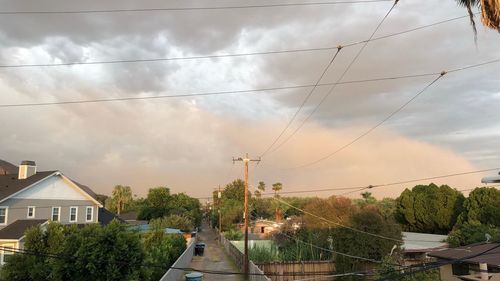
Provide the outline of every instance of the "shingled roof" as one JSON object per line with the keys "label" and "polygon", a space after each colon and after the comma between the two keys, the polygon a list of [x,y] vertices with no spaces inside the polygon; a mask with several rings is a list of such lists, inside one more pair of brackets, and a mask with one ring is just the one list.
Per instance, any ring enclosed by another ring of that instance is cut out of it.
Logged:
{"label": "shingled roof", "polygon": [[464,261],[462,262],[473,263],[485,263],[491,266],[495,267],[500,268],[500,244],[496,243],[482,243],[478,244],[475,244],[433,252],[428,254],[430,256],[442,259],[449,260],[455,260],[459,259]]}
{"label": "shingled roof", "polygon": [[37,172],[36,174],[25,179],[18,179],[18,174],[9,174],[0,176],[0,201],[23,189],[41,180],[50,176],[57,171],[46,171],[44,172]]}
{"label": "shingled roof", "polygon": [[33,220],[17,220],[0,230],[0,239],[13,239],[17,240],[23,237],[26,230],[33,226],[40,225],[46,222],[48,220],[37,220],[31,219]]}
{"label": "shingled roof", "polygon": [[18,171],[18,167],[6,161],[0,159],[0,175],[14,174],[17,175]]}

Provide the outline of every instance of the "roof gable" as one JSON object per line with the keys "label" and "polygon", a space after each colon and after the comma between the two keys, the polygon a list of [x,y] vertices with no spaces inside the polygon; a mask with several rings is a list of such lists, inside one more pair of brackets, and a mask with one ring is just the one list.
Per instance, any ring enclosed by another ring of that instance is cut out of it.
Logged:
{"label": "roof gable", "polygon": [[18,193],[14,194],[11,198],[20,199],[34,199],[57,200],[94,200],[91,196],[83,191],[76,185],[68,179],[61,175],[55,174],[46,178],[32,186]]}
{"label": "roof gable", "polygon": [[16,193],[52,175],[56,173],[56,171],[47,171],[45,172],[38,172],[34,175],[26,179],[19,180],[17,174],[12,174],[4,175],[0,176],[0,201],[4,200]]}

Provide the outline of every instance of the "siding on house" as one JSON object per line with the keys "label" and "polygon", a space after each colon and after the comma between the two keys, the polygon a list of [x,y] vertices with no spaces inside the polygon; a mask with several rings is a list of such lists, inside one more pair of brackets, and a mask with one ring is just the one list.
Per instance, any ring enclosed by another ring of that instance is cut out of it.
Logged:
{"label": "siding on house", "polygon": [[[52,207],[61,207],[60,212],[60,222],[64,224],[70,223],[70,207],[77,207],[77,221],[72,223],[82,224],[83,223],[97,223],[98,219],[98,206],[93,201],[87,200],[66,200],[32,199],[9,199],[1,203],[1,204],[8,207],[7,225],[19,220],[34,219],[46,219],[50,220],[52,217]],[[93,211],[92,221],[90,222],[86,220],[86,207],[92,207]],[[28,218],[28,207],[33,206],[35,207],[35,218]],[[0,228],[1,229],[6,225],[1,225]]]}

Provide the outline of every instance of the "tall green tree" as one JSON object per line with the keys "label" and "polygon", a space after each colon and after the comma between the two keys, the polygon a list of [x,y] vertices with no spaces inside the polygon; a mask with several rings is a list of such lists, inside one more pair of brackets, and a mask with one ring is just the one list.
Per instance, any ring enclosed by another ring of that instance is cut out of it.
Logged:
{"label": "tall green tree", "polygon": [[266,187],[265,183],[262,181],[261,180],[258,184],[257,189],[254,193],[257,198],[260,198],[265,191]]}
{"label": "tall green tree", "polygon": [[125,208],[126,204],[128,204],[133,201],[131,187],[129,186],[117,185],[113,188],[112,195],[112,199],[116,208],[117,214],[120,214]]}
{"label": "tall green tree", "polygon": [[483,187],[474,189],[464,203],[464,209],[460,216],[459,223],[479,224],[492,225],[496,227],[500,227],[500,190],[493,187]]}
{"label": "tall green tree", "polygon": [[428,185],[417,185],[411,190],[406,189],[396,200],[396,209],[395,216],[398,222],[402,224],[405,230],[410,231],[429,233],[447,234],[452,229],[456,222],[458,217],[462,210],[462,206],[465,199],[462,193],[446,185],[438,186],[432,183]]}
{"label": "tall green tree", "polygon": [[278,182],[276,184],[275,182],[272,186],[272,190],[275,192],[275,196],[278,196],[280,191],[281,191],[283,187],[282,183]]}

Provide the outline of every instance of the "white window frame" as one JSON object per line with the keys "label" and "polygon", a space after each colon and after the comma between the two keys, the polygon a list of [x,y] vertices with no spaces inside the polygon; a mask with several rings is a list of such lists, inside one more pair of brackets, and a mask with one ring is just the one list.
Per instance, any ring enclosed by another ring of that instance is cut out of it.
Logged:
{"label": "white window frame", "polygon": [[5,209],[5,219],[4,223],[0,223],[0,225],[7,225],[8,219],[8,211],[9,207],[7,206],[0,206],[0,209]]}
{"label": "white window frame", "polygon": [[[5,255],[6,251],[7,253],[8,251],[4,249],[2,249],[0,253],[0,265],[4,265],[5,264],[5,260],[4,260],[6,255]],[[8,248],[13,250],[17,250],[18,249],[14,246],[16,245],[7,244],[8,246],[3,245],[2,247],[4,248]],[[7,254],[9,256],[15,255],[14,254],[14,252],[11,252]]]}
{"label": "white window frame", "polygon": [[[85,210],[85,221],[88,222],[93,222],[94,216],[94,207],[92,206],[87,206]],[[88,212],[89,208],[91,211],[90,216],[91,214],[91,218],[89,221],[88,216]]]}
{"label": "white window frame", "polygon": [[[36,207],[34,206],[28,206],[27,209],[27,217],[28,219],[32,219],[35,218],[36,214]],[[32,216],[30,216],[30,209],[31,207],[33,211],[32,212]]]}
{"label": "white window frame", "polygon": [[61,220],[61,207],[52,207],[51,212],[51,220],[54,221],[53,219],[54,215],[54,210],[57,209],[58,209],[58,218],[57,222],[60,222]]}
{"label": "white window frame", "polygon": [[[69,222],[72,223],[76,223],[78,220],[78,207],[76,206],[71,206],[69,209]],[[77,210],[75,212],[75,218],[73,221],[71,218],[71,213],[72,209],[73,209]]]}

